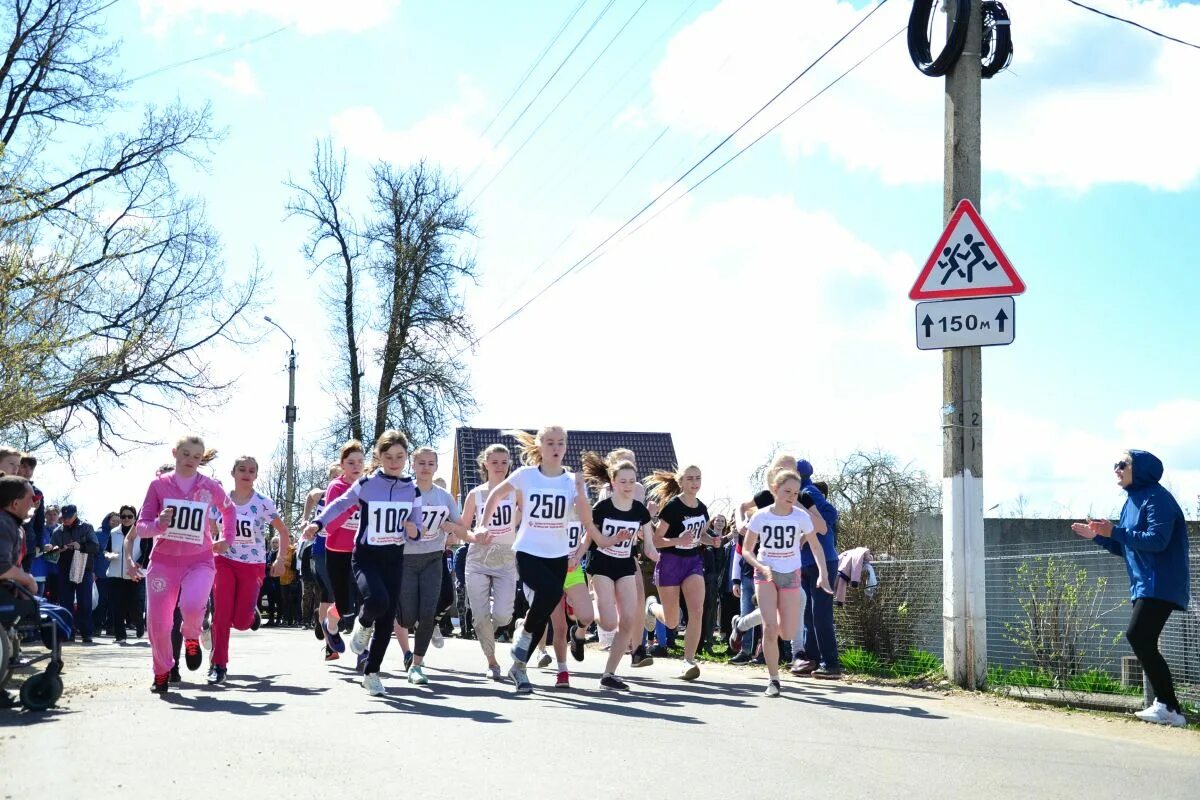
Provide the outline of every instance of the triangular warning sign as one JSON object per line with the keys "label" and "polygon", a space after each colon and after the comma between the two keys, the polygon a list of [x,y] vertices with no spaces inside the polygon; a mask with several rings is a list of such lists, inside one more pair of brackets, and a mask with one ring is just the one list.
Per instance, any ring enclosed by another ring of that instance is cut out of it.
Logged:
{"label": "triangular warning sign", "polygon": [[912,300],[944,299],[1013,295],[1024,293],[1026,287],[971,202],[964,199],[958,205],[909,294]]}

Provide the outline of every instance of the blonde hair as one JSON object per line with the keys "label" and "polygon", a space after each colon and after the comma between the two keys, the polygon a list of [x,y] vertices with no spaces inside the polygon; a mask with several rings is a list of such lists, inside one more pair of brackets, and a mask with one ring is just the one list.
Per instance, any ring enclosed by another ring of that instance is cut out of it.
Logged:
{"label": "blonde hair", "polygon": [[562,432],[566,436],[565,428],[555,425],[542,427],[535,435],[523,430],[508,430],[502,431],[502,435],[507,435],[517,440],[522,463],[529,466],[539,466],[543,463],[540,447],[546,435],[555,432]]}
{"label": "blonde hair", "polygon": [[236,472],[239,466],[245,463],[253,463],[258,471],[259,465],[255,457],[248,455],[243,455],[236,458],[231,469],[231,475]]}
{"label": "blonde hair", "polygon": [[207,465],[213,461],[217,455],[217,450],[205,448],[205,444],[203,440],[200,436],[193,434],[182,436],[175,444],[173,449],[177,449],[188,444],[194,444],[199,446],[202,451],[200,465]]}
{"label": "blonde hair", "polygon": [[478,454],[477,459],[477,464],[480,471],[486,473],[486,466],[488,457],[493,454],[498,453],[503,453],[511,458],[511,453],[508,447],[501,443],[493,443]]}
{"label": "blonde hair", "polygon": [[648,498],[652,499],[661,506],[683,493],[680,482],[686,472],[693,469],[700,473],[700,467],[693,465],[687,465],[674,471],[662,470],[655,470],[648,476],[647,481],[650,486],[646,493]]}
{"label": "blonde hair", "polygon": [[595,451],[585,451],[581,453],[581,469],[586,481],[598,490],[606,486],[611,486],[618,473],[624,470],[633,470],[636,477],[636,466],[631,459],[625,458],[616,459],[613,455],[631,452],[626,450],[615,450],[606,458],[602,458]]}
{"label": "blonde hair", "polygon": [[610,465],[623,461],[627,461],[636,464],[636,455],[633,450],[626,448],[618,448],[609,452],[605,459]]}
{"label": "blonde hair", "polygon": [[779,487],[784,483],[790,480],[794,480],[798,483],[803,484],[800,476],[795,470],[777,469],[770,476],[770,488],[773,492],[777,492]]}
{"label": "blonde hair", "polygon": [[794,472],[796,465],[796,457],[781,453],[774,457],[766,472],[766,483],[769,488],[773,488],[776,475],[781,471],[785,470],[785,465],[790,465],[786,469]]}
{"label": "blonde hair", "polygon": [[339,450],[338,461],[339,469],[341,462],[354,453],[359,453],[365,455],[365,449],[362,443],[356,439],[351,439],[344,444]]}
{"label": "blonde hair", "polygon": [[418,448],[410,453],[410,459],[415,461],[417,457],[422,455],[431,454],[434,456],[435,462],[439,461],[437,451],[431,447],[423,446]]}
{"label": "blonde hair", "polygon": [[327,479],[331,480],[340,476],[344,473],[340,463],[331,463],[327,469]]}

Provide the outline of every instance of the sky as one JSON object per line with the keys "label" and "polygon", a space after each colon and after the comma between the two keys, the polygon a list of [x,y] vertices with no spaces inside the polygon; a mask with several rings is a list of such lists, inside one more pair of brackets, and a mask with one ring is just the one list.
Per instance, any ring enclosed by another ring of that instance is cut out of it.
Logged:
{"label": "sky", "polygon": [[[338,358],[315,278],[301,251],[306,227],[285,217],[286,178],[304,179],[318,138],[329,137],[348,153],[352,196],[364,197],[369,168],[380,158],[402,166],[425,158],[462,182],[479,234],[465,244],[478,260],[479,282],[461,289],[481,340],[466,362],[479,408],[469,426],[671,431],[681,462],[701,465],[706,498],[744,496],[752,471],[777,446],[809,459],[825,474],[855,450],[881,450],[941,478],[941,355],[916,350],[910,287],[942,229],[943,82],[918,73],[900,35],[691,194],[671,189],[643,228],[605,244],[602,258],[564,278],[504,326],[490,330],[674,182],[875,6],[860,0],[587,0],[509,105],[504,102],[576,5],[576,0],[438,3],[409,0],[127,0],[110,11],[109,31],[123,41],[118,64],[134,82],[113,125],[128,123],[146,103],[209,104],[226,135],[204,168],[180,167],[178,186],[205,201],[233,279],[258,257],[270,271],[261,311],[247,325],[257,344],[215,351],[213,369],[238,383],[216,410],[191,412],[189,425],[225,454],[251,453],[267,459],[284,434],[287,340],[257,318],[268,313],[298,341],[298,450],[322,441],[333,411],[324,380]],[[1010,70],[983,84],[983,217],[1029,288],[1016,302],[1016,342],[984,351],[984,504],[990,516],[1111,514],[1122,502],[1110,466],[1127,447],[1150,449],[1167,463],[1166,482],[1194,517],[1200,492],[1200,374],[1196,368],[1200,149],[1195,147],[1200,53],[1055,0],[1010,0],[1015,57]],[[74,472],[48,454],[37,478],[52,499],[77,501],[85,518],[139,499],[184,426],[150,414],[140,435],[164,444],[113,457],[83,446]],[[682,183],[690,186],[905,27],[909,3],[891,0]],[[1200,43],[1200,5],[1156,0],[1095,0],[1096,6]],[[436,443],[448,476],[452,439]],[[218,55],[159,72],[164,66],[227,49]],[[555,77],[550,73],[583,40]]]}

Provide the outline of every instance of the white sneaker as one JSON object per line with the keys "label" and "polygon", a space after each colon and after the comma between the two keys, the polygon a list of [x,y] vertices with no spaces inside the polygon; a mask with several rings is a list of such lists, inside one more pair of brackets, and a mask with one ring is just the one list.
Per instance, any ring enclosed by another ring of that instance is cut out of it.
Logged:
{"label": "white sneaker", "polygon": [[438,628],[435,622],[435,627],[432,633],[431,644],[436,648],[442,648],[444,645],[444,639],[439,627]]}
{"label": "white sneaker", "polygon": [[373,625],[368,627],[363,626],[360,619],[356,617],[348,648],[356,655],[363,653],[366,649],[373,633]]}
{"label": "white sneaker", "polygon": [[648,596],[644,608],[645,615],[644,628],[647,633],[654,632],[657,621],[657,618],[651,610],[652,605],[658,602],[654,596]]}
{"label": "white sneaker", "polygon": [[211,653],[213,645],[212,644],[212,635],[211,626],[202,628],[200,639],[201,645],[203,649]]}
{"label": "white sneaker", "polygon": [[370,696],[383,696],[385,691],[378,673],[372,673],[364,676],[362,684]]}
{"label": "white sneaker", "polygon": [[781,692],[779,681],[774,679],[768,681],[768,685],[764,693],[765,697],[779,697]]}
{"label": "white sneaker", "polygon": [[537,664],[538,668],[544,669],[548,667],[553,663],[553,658],[544,650],[539,651],[539,655]]}
{"label": "white sneaker", "polygon": [[1143,711],[1135,712],[1134,716],[1149,723],[1166,725],[1174,727],[1186,727],[1186,720],[1181,713],[1173,711],[1156,699],[1152,705]]}
{"label": "white sneaker", "polygon": [[686,681],[692,681],[697,679],[700,675],[700,669],[694,662],[684,661],[683,664],[683,669],[679,675],[679,679]]}

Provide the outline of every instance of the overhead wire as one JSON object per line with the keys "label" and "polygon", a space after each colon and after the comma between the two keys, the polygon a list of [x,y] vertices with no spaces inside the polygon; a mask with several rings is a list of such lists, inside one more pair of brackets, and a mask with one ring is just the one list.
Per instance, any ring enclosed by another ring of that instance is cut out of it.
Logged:
{"label": "overhead wire", "polygon": [[130,79],[126,83],[131,84],[147,79],[180,67],[217,57],[268,39],[293,28],[294,24],[289,24],[277,28],[264,34],[215,50],[193,57],[164,65]]}
{"label": "overhead wire", "polygon": [[1169,41],[1200,50],[1200,44],[1195,43],[1178,38],[1154,29],[1140,23],[1094,7],[1077,0],[1066,0],[1068,3],[1112,20],[1127,24]]}

